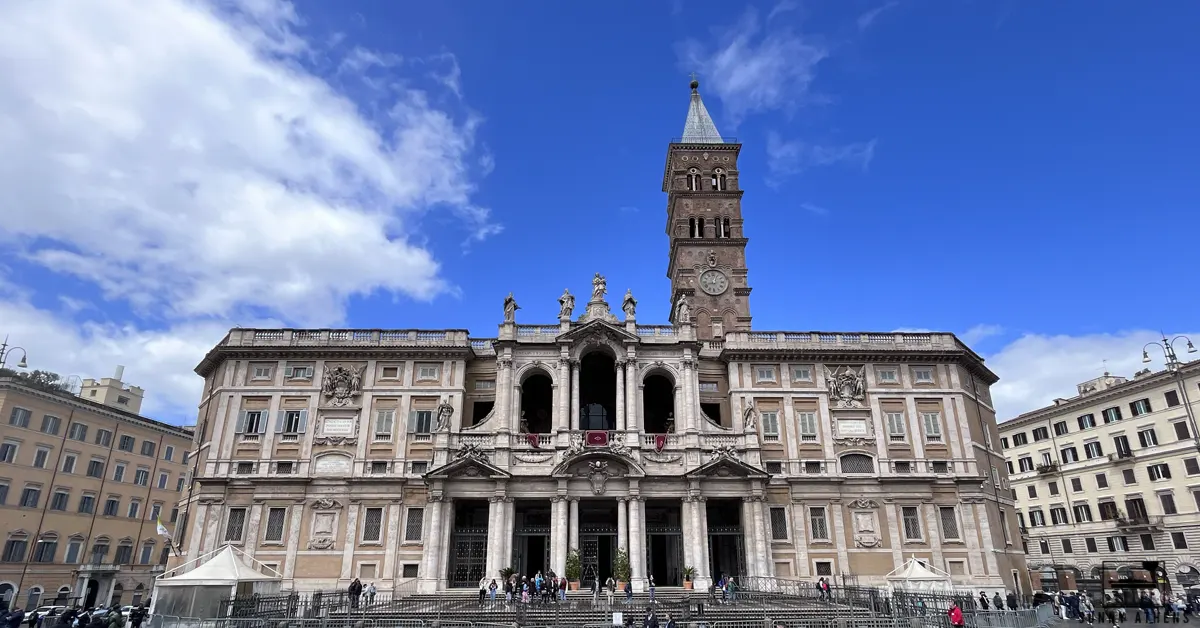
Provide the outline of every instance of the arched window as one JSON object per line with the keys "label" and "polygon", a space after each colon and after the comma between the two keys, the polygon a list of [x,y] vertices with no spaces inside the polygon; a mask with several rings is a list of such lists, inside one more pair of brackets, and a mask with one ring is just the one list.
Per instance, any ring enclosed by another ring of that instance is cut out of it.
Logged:
{"label": "arched window", "polygon": [[712,190],[722,191],[726,190],[727,182],[726,174],[722,168],[715,168],[711,176]]}
{"label": "arched window", "polygon": [[123,587],[121,583],[116,583],[113,588],[112,593],[111,599],[109,604],[117,605],[121,605],[121,600],[123,593]]}
{"label": "arched window", "polygon": [[71,588],[72,587],[64,585],[59,588],[54,603],[56,605],[65,605],[66,601],[70,598]]}
{"label": "arched window", "polygon": [[702,216],[697,219],[697,227],[696,238],[705,238],[705,220]]}
{"label": "arched window", "polygon": [[153,558],[154,550],[156,545],[154,541],[146,541],[142,546],[139,557],[139,564],[144,565],[150,565]]}
{"label": "arched window", "polygon": [[722,220],[723,226],[722,230],[725,238],[732,237],[731,232],[730,218],[726,217]]}
{"label": "arched window", "polygon": [[688,170],[687,179],[687,189],[691,191],[701,191],[701,176],[699,170],[696,168],[692,168]]}
{"label": "arched window", "polygon": [[29,590],[27,602],[26,602],[24,607],[31,610],[38,607],[42,597],[43,591],[42,587],[38,586],[32,586]]}
{"label": "arched window", "polygon": [[696,234],[696,219],[692,216],[689,220],[689,237],[693,238],[697,237]]}
{"label": "arched window", "polygon": [[135,589],[131,603],[134,607],[142,603],[145,590],[144,584],[139,583]]}
{"label": "arched window", "polygon": [[90,560],[92,564],[103,564],[108,554],[110,547],[110,541],[108,537],[100,537],[95,540],[91,549],[91,553]]}
{"label": "arched window", "polygon": [[125,565],[132,564],[133,554],[133,544],[131,540],[122,540],[119,544],[115,555],[114,562],[119,565]]}
{"label": "arched window", "polygon": [[841,456],[840,465],[842,473],[853,474],[867,474],[874,473],[874,466],[872,458],[864,454],[852,453]]}
{"label": "arched window", "polygon": [[24,562],[28,549],[28,535],[23,531],[19,530],[11,533],[5,543],[2,555],[0,558],[3,562]]}
{"label": "arched window", "polygon": [[54,562],[55,556],[57,552],[58,542],[58,535],[50,532],[42,535],[34,547],[33,562],[46,563]]}

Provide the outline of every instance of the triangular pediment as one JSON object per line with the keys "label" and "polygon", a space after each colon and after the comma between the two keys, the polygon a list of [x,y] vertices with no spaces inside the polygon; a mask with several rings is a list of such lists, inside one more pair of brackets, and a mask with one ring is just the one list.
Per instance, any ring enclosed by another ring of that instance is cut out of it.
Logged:
{"label": "triangular pediment", "polygon": [[511,477],[510,473],[497,467],[483,457],[470,455],[459,457],[444,465],[428,472],[424,477],[428,479],[502,479]]}
{"label": "triangular pediment", "polygon": [[744,462],[734,457],[721,455],[686,473],[686,477],[721,478],[737,478],[766,479],[770,477],[769,473],[764,470]]}
{"label": "triangular pediment", "polygon": [[638,342],[639,338],[634,334],[629,333],[622,327],[603,320],[592,320],[558,336],[558,340],[563,341],[577,342],[593,338],[601,338],[621,342],[631,341]]}

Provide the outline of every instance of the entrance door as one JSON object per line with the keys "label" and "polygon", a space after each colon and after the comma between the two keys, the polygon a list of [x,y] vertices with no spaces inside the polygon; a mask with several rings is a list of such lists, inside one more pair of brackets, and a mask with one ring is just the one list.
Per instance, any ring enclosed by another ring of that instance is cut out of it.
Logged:
{"label": "entrance door", "polygon": [[450,581],[449,586],[453,588],[462,587],[476,587],[485,574],[488,545],[487,529],[472,528],[456,529],[451,534]]}
{"label": "entrance door", "polygon": [[545,576],[549,570],[550,560],[550,535],[530,534],[522,534],[517,536],[514,546],[514,554],[513,561],[514,567],[521,576],[527,576],[531,578],[540,572]]}
{"label": "entrance door", "polygon": [[591,588],[592,582],[598,579],[602,585],[613,573],[613,566],[615,557],[616,535],[607,533],[598,534],[580,534],[582,575],[581,580],[581,588],[586,590]]}
{"label": "entrance door", "polygon": [[95,608],[96,603],[99,592],[99,582],[94,579],[88,579],[84,608],[89,609]]}
{"label": "entrance door", "polygon": [[743,539],[740,529],[726,530],[710,527],[709,532],[710,560],[710,572],[715,581],[723,575],[739,577],[745,574],[744,565]]}
{"label": "entrance door", "polygon": [[681,539],[682,535],[678,533],[652,533],[647,536],[647,564],[649,568],[648,576],[653,576],[657,586],[682,586],[682,570],[683,556]]}

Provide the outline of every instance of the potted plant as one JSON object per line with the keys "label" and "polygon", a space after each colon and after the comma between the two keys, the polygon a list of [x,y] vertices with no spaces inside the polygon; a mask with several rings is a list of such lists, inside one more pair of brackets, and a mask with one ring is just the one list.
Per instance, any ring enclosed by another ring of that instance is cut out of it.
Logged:
{"label": "potted plant", "polygon": [[618,591],[623,591],[625,583],[629,581],[631,573],[629,556],[627,550],[620,548],[617,552],[614,564],[614,575],[617,581],[617,587]]}
{"label": "potted plant", "polygon": [[499,585],[503,591],[503,583],[516,573],[515,569],[511,567],[505,567],[499,570],[499,575],[501,579]]}
{"label": "potted plant", "polygon": [[684,588],[688,590],[693,589],[693,579],[695,572],[695,568],[691,566],[685,566],[683,569],[683,580]]}
{"label": "potted plant", "polygon": [[578,591],[580,587],[580,581],[582,570],[580,552],[576,549],[571,549],[566,558],[565,574],[568,580],[570,590],[574,591]]}

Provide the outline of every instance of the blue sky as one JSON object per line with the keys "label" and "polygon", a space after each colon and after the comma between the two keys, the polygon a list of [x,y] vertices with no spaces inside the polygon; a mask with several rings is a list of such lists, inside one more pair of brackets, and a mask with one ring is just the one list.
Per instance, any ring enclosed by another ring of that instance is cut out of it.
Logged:
{"label": "blue sky", "polygon": [[754,327],[764,330],[946,330],[961,334],[1004,379],[995,392],[1002,416],[1043,405],[1104,368],[1130,376],[1153,330],[1197,330],[1187,251],[1197,225],[1200,84],[1192,76],[1200,45],[1190,30],[1200,16],[1196,3],[896,1],[737,4],[704,1],[581,3],[229,1],[215,5],[165,0],[151,9],[130,0],[80,10],[65,0],[0,7],[0,264],[0,331],[31,351],[31,365],[91,378],[125,363],[128,380],[150,389],[147,411],[176,423],[192,418],[200,384],[190,369],[231,325],[469,328],[475,336],[494,336],[504,294],[516,293],[521,323],[552,322],[563,287],[585,294],[594,271],[606,274],[612,293],[634,290],[642,322],[665,322],[669,287],[662,169],[668,141],[682,132],[691,71],[722,133],[739,138]]}

